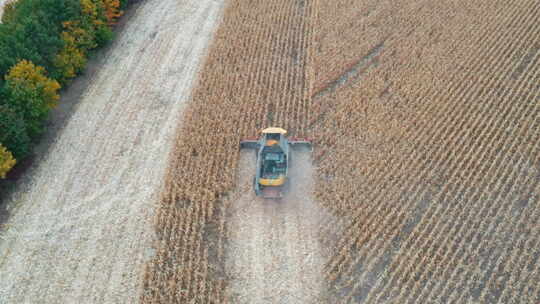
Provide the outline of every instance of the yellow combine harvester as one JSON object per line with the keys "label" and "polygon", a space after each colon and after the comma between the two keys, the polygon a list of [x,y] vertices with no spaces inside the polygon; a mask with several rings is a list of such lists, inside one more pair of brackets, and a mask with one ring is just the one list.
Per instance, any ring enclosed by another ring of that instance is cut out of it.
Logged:
{"label": "yellow combine harvester", "polygon": [[261,138],[255,138],[242,140],[240,144],[241,148],[251,148],[256,149],[257,160],[256,173],[254,179],[254,189],[257,196],[262,195],[263,198],[272,199],[278,199],[282,197],[284,191],[287,187],[289,182],[288,177],[288,171],[291,164],[290,146],[306,145],[311,147],[311,142],[306,139],[301,139],[293,138],[289,139],[284,135],[288,132],[281,128],[272,127],[262,130]]}

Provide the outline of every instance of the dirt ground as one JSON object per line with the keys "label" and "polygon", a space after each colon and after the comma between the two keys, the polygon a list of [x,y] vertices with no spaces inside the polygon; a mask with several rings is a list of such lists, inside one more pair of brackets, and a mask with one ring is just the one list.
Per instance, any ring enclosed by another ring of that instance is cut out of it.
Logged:
{"label": "dirt ground", "polygon": [[228,230],[230,234],[226,268],[231,279],[231,302],[236,303],[325,303],[325,286],[322,275],[323,271],[324,255],[319,243],[319,228],[323,213],[312,198],[314,169],[312,165],[309,152],[293,152],[290,172],[291,184],[289,191],[281,201],[266,200],[255,196],[252,183],[256,164],[254,151],[242,151],[240,160],[238,188],[232,197],[231,213],[228,223]]}
{"label": "dirt ground", "polygon": [[19,183],[16,190],[7,201],[11,215],[0,236],[0,303],[28,303],[38,301],[44,303],[134,303],[139,297],[141,280],[142,264],[152,256],[153,212],[162,181],[173,136],[202,58],[219,17],[222,1],[201,1],[147,0],[133,8],[131,19],[109,50],[103,54],[103,64],[99,70],[89,76],[83,94],[62,128],[47,146],[45,154]]}

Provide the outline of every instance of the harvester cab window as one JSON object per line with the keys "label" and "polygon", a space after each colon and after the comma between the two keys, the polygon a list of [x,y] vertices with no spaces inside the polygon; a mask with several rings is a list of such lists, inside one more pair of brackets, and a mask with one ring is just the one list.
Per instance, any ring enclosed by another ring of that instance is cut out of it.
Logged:
{"label": "harvester cab window", "polygon": [[285,161],[285,157],[283,153],[266,153],[264,158],[263,169],[264,175],[270,177],[276,177],[284,173],[285,173],[286,167]]}
{"label": "harvester cab window", "polygon": [[278,153],[267,153],[265,159],[271,161],[280,161],[281,159],[280,154]]}
{"label": "harvester cab window", "polygon": [[280,141],[280,135],[282,134],[276,133],[274,134],[270,133],[266,135],[267,140],[273,140]]}
{"label": "harvester cab window", "polygon": [[276,173],[280,174],[284,174],[286,170],[286,167],[285,162],[276,162],[275,171]]}

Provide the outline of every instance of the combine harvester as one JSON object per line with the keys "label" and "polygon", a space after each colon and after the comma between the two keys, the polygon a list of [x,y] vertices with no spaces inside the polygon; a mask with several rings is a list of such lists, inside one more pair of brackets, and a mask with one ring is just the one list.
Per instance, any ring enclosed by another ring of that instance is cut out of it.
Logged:
{"label": "combine harvester", "polygon": [[261,138],[252,138],[240,141],[240,148],[250,148],[255,149],[257,158],[256,173],[254,179],[254,189],[257,196],[261,196],[266,199],[281,199],[289,186],[288,172],[291,165],[291,160],[290,147],[301,146],[308,146],[311,150],[312,142],[306,139],[293,138],[289,139],[284,135],[288,132],[281,128],[271,127],[263,130]]}

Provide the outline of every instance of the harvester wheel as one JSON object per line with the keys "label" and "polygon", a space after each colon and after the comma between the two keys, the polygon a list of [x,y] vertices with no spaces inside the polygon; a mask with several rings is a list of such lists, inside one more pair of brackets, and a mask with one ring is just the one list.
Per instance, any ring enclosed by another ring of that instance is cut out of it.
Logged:
{"label": "harvester wheel", "polygon": [[260,195],[259,194],[256,189],[257,189],[256,186],[256,177],[253,177],[253,189],[256,195]]}

